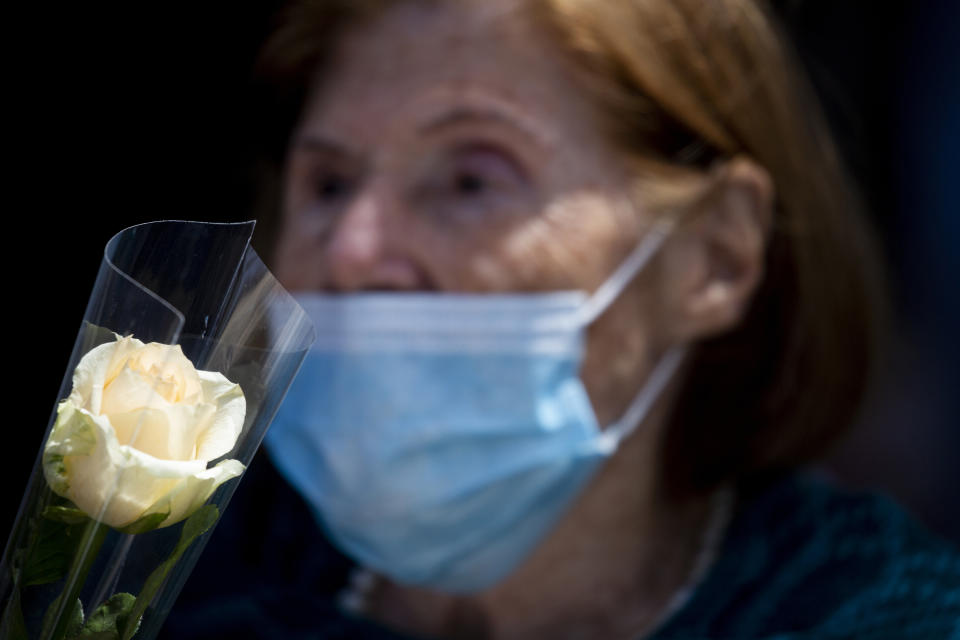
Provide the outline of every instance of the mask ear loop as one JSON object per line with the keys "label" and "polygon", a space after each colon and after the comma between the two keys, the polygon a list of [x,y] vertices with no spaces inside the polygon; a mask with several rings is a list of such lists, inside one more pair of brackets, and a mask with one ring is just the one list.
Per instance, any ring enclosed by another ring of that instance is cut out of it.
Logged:
{"label": "mask ear loop", "polygon": [[[616,299],[656,254],[675,227],[675,221],[671,218],[660,218],[644,236],[636,247],[605,282],[594,292],[581,308],[579,315],[581,326],[587,326],[596,320]],[[601,447],[611,452],[641,424],[685,358],[688,349],[685,345],[672,347],[659,359],[646,382],[621,417],[615,422],[607,426],[601,434]]]}
{"label": "mask ear loop", "polygon": [[650,374],[648,379],[619,420],[609,425],[602,433],[601,438],[602,448],[607,451],[613,452],[620,443],[635,431],[644,420],[683,361],[688,350],[687,346],[677,346],[669,349],[659,360]]}
{"label": "mask ear loop", "polygon": [[662,218],[644,235],[637,246],[624,260],[614,272],[588,299],[579,310],[578,317],[582,327],[592,323],[605,311],[655,255],[674,228],[675,223],[672,219]]}

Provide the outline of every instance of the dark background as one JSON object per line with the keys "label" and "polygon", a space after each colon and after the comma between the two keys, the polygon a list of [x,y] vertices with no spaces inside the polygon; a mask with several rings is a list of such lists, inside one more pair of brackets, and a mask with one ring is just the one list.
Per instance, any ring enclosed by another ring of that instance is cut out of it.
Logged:
{"label": "dark background", "polygon": [[[250,68],[280,0],[251,2],[132,3],[128,6],[32,3],[4,10],[7,52],[4,63],[5,142],[3,255],[6,327],[5,394],[0,537],[9,531],[50,414],[107,239],[125,226],[156,219],[236,221],[254,218],[258,209],[256,175],[257,140],[264,116],[250,82]],[[852,485],[878,488],[891,493],[938,532],[960,542],[960,372],[957,355],[960,200],[957,194],[960,97],[958,5],[954,0],[889,3],[870,1],[778,1],[778,5],[821,92],[839,138],[883,236],[898,314],[889,367],[859,426],[832,456],[826,468]]]}

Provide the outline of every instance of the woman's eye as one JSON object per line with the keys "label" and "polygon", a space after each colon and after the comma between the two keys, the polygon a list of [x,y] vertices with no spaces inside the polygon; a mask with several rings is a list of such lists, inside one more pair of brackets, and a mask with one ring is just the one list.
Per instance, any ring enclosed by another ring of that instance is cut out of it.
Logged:
{"label": "woman's eye", "polygon": [[460,194],[464,196],[472,196],[481,194],[488,185],[484,177],[475,173],[465,172],[460,172],[455,176],[454,185],[455,190]]}
{"label": "woman's eye", "polygon": [[482,141],[445,148],[426,165],[428,172],[415,186],[416,207],[444,222],[477,222],[512,217],[529,209],[530,199],[535,190],[535,185],[525,167],[507,146]]}
{"label": "woman's eye", "polygon": [[480,145],[473,145],[456,150],[451,161],[450,183],[449,187],[457,197],[472,198],[506,194],[523,183],[523,173],[511,157],[496,148]]}
{"label": "woman's eye", "polygon": [[350,183],[345,177],[335,174],[321,176],[316,182],[315,191],[316,196],[321,200],[327,202],[331,202],[340,200],[348,194],[350,190]]}

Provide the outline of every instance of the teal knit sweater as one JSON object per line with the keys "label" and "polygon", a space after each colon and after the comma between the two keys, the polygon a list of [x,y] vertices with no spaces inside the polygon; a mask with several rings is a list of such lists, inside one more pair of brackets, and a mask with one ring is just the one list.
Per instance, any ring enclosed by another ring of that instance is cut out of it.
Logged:
{"label": "teal knit sweater", "polygon": [[657,640],[735,639],[796,640],[818,639],[919,640],[960,640],[960,553],[929,533],[889,500],[874,495],[846,493],[810,477],[790,477],[748,501],[731,524],[720,556],[688,603],[653,636]]}
{"label": "teal knit sweater", "polygon": [[[689,601],[652,637],[656,640],[960,640],[960,553],[929,533],[889,500],[868,494],[848,493],[809,477],[791,475],[753,496],[744,496],[728,530],[719,556]],[[307,507],[266,463],[254,464],[225,516],[160,636],[164,640],[396,640],[402,637],[338,611],[334,601],[346,579],[351,564],[325,543]]]}

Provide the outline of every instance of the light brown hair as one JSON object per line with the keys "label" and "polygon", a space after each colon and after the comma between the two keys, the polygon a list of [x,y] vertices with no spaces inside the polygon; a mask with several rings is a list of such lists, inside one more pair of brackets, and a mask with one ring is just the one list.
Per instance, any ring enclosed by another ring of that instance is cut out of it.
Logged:
{"label": "light brown hair", "polygon": [[[742,323],[734,331],[698,344],[668,432],[663,457],[667,486],[676,492],[703,491],[726,481],[752,481],[795,466],[815,456],[853,421],[874,362],[886,312],[875,243],[813,95],[774,20],[757,0],[529,0],[526,6],[556,41],[559,55],[567,55],[599,105],[612,141],[631,157],[701,172],[715,161],[743,154],[752,158],[770,173],[777,194],[775,216],[767,252],[764,278]],[[292,5],[264,50],[259,66],[281,108],[276,122],[287,133],[308,89],[322,71],[338,33],[394,3],[387,0],[303,0]]]}

